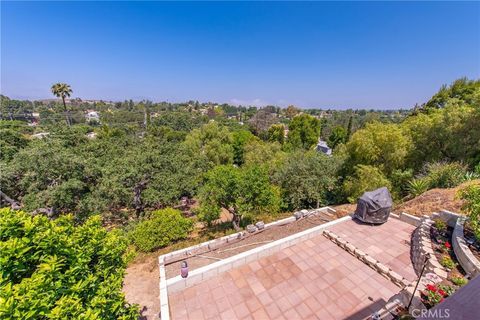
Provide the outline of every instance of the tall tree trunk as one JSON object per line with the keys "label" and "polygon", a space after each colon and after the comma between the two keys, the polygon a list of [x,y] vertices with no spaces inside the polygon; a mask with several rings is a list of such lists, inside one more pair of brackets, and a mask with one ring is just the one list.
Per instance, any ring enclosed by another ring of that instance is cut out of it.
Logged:
{"label": "tall tree trunk", "polygon": [[147,181],[143,180],[138,183],[135,186],[133,190],[134,194],[134,206],[137,218],[139,218],[143,215],[144,209],[144,207],[143,202],[141,198],[141,194],[146,187]]}
{"label": "tall tree trunk", "polygon": [[65,114],[66,118],[66,122],[69,127],[71,125],[70,121],[69,112],[67,109],[66,105],[65,98],[63,95],[62,98],[64,109]]}
{"label": "tall tree trunk", "polygon": [[233,216],[232,221],[233,226],[236,231],[240,231],[241,230],[240,225],[241,220],[241,216],[237,214],[236,210],[233,208],[229,208],[228,210],[232,215]]}

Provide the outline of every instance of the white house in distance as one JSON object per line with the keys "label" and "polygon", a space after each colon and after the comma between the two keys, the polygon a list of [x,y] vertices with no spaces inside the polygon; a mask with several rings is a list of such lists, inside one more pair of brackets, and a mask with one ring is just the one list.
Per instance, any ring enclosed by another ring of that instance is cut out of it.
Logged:
{"label": "white house in distance", "polygon": [[85,116],[87,122],[91,123],[92,122],[100,123],[100,116],[98,112],[93,110],[87,110],[87,112]]}

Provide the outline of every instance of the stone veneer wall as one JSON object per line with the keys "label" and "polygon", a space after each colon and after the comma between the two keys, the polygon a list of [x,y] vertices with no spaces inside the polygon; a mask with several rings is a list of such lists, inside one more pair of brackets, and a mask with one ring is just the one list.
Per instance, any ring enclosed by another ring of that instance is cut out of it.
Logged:
{"label": "stone veneer wall", "polygon": [[433,224],[433,219],[425,218],[413,233],[412,237],[411,250],[411,258],[414,269],[417,275],[420,275],[422,269],[424,264],[426,255],[430,253],[430,258],[427,264],[425,273],[432,272],[443,278],[447,278],[447,273],[445,269],[438,261],[434,253],[431,241],[430,234],[430,230]]}

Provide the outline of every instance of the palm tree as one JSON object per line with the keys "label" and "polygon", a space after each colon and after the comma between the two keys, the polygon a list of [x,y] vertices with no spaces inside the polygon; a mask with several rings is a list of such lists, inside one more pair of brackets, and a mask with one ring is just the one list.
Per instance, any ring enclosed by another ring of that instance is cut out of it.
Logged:
{"label": "palm tree", "polygon": [[53,94],[57,97],[62,98],[64,109],[64,111],[66,115],[66,119],[67,125],[71,125],[70,117],[69,116],[69,112],[67,109],[65,99],[66,97],[70,97],[70,96],[73,92],[69,84],[64,83],[57,83],[53,85],[52,84],[51,90]]}

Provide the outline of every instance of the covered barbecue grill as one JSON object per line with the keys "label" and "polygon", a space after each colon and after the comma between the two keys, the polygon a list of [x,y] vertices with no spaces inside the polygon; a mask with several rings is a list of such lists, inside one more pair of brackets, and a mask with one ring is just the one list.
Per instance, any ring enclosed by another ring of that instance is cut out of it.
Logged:
{"label": "covered barbecue grill", "polygon": [[390,193],[386,187],[382,187],[373,191],[366,192],[358,199],[354,217],[364,222],[368,223],[379,224],[383,223],[387,221],[392,207],[392,199]]}

